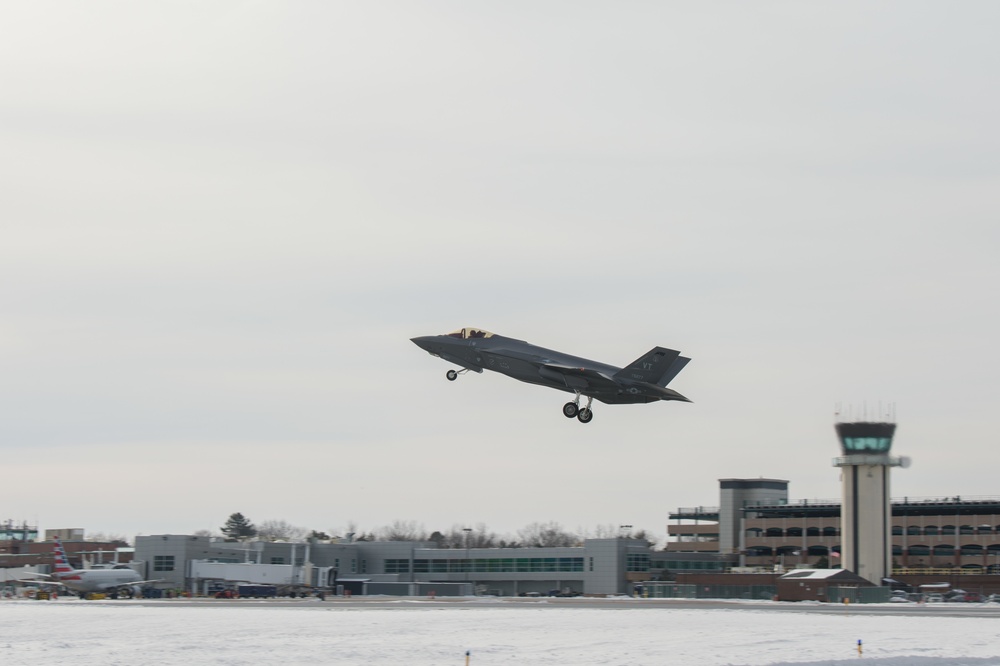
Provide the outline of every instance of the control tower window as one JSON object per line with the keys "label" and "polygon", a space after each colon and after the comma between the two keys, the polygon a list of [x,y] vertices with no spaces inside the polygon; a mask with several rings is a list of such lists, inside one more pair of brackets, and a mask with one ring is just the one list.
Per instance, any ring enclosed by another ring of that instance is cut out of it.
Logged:
{"label": "control tower window", "polygon": [[889,450],[892,443],[892,439],[887,437],[843,437],[843,444],[845,451],[858,452],[872,451],[875,452],[884,452]]}

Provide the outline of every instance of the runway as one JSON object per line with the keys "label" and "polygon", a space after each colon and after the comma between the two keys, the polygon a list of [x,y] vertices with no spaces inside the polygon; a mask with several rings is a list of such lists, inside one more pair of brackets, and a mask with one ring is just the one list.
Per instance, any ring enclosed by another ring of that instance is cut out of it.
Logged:
{"label": "runway", "polygon": [[750,610],[781,613],[802,613],[851,616],[857,615],[1000,618],[1000,604],[986,603],[936,603],[836,604],[816,602],[787,602],[697,599],[647,599],[623,597],[528,598],[520,597],[445,597],[441,598],[380,596],[356,597],[328,597],[322,601],[316,598],[294,599],[179,599],[79,601],[88,604],[124,604],[154,607],[207,607],[259,608],[263,607],[309,609],[368,610],[428,610],[450,608],[503,610],[508,609],[560,609],[567,608],[605,610],[670,609],[713,610]]}

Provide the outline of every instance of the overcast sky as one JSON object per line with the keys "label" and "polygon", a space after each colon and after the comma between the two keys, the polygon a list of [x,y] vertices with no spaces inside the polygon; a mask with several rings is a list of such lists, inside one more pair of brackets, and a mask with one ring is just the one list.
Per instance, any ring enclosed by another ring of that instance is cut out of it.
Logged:
{"label": "overcast sky", "polygon": [[[908,2],[92,2],[4,3],[0,8],[0,518],[134,536],[218,528],[232,512],[338,533],[352,522],[364,531],[408,519],[433,530],[477,523],[504,534],[536,521],[557,521],[570,530],[631,523],[663,538],[671,509],[718,503],[718,478],[787,478],[793,498],[837,498],[840,492],[833,413],[840,403],[873,418],[894,402],[899,425],[893,453],[912,456],[913,467],[893,472],[893,496],[1000,495],[997,467],[1000,249],[1000,6],[991,2]],[[408,339],[471,325],[617,366],[660,344],[694,359],[671,385],[694,402],[596,406],[589,426],[561,416],[564,394],[489,373],[445,381],[448,364],[419,350]]]}

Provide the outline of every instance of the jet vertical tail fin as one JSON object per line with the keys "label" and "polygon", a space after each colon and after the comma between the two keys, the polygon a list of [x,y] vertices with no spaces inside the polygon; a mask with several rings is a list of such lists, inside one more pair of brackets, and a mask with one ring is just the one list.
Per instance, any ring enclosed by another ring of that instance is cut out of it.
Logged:
{"label": "jet vertical tail fin", "polygon": [[615,379],[625,379],[649,383],[661,386],[665,386],[680,372],[690,359],[681,356],[679,351],[659,347],[655,347],[646,354],[631,363],[614,375]]}
{"label": "jet vertical tail fin", "polygon": [[65,550],[60,540],[57,537],[54,541],[54,558],[55,562],[54,571],[57,577],[62,574],[68,574],[73,573],[74,569],[69,565]]}

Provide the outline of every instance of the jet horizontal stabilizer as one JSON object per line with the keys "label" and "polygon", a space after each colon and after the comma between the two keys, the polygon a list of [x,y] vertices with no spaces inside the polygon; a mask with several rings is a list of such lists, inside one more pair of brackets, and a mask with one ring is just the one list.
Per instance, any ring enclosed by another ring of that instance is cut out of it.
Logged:
{"label": "jet horizontal stabilizer", "polygon": [[665,373],[656,384],[662,387],[666,387],[688,363],[691,359],[686,357],[678,356],[670,365]]}

